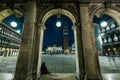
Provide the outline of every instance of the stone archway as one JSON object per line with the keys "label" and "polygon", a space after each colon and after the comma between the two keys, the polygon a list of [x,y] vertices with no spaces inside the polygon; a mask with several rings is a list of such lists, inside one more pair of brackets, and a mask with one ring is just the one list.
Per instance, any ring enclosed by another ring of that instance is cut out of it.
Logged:
{"label": "stone archway", "polygon": [[93,5],[95,6],[91,9],[90,10],[90,14],[91,24],[93,19],[93,18],[96,14],[99,18],[100,17],[105,14],[110,16],[117,21],[118,25],[120,25],[120,21],[119,16],[120,18],[120,11],[118,6],[117,8],[117,6],[113,4],[109,5],[105,10],[105,8],[103,4],[98,4],[100,5]]}
{"label": "stone archway", "polygon": [[[99,24],[97,24],[92,23],[93,21],[94,16],[97,15],[98,17],[102,17],[104,14],[110,16],[117,22],[118,26],[120,25],[120,18],[119,20],[120,14],[119,7],[118,7],[114,4],[112,4],[108,6],[107,6],[106,10],[103,4],[98,4],[100,5],[95,4],[97,5],[92,5],[92,7],[89,12],[90,13],[89,17],[90,15],[90,20],[91,24],[93,24],[92,27],[92,32],[94,36],[94,27],[97,25]],[[94,47],[96,47],[95,42],[97,40],[95,40],[95,36],[91,37],[94,39],[93,43],[94,45]]]}
{"label": "stone archway", "polygon": [[49,11],[43,16],[42,21],[41,23],[45,23],[46,20],[53,15],[58,14],[62,14],[70,18],[70,21],[71,19],[74,25],[76,22],[77,22],[74,16],[68,11],[67,10],[58,8],[59,9],[54,9]]}
{"label": "stone archway", "polygon": [[[96,39],[95,41],[94,30],[93,30],[95,26],[96,25],[98,24],[93,23],[92,24],[94,16],[97,15],[99,17],[101,17],[105,14],[112,17],[117,23],[119,27],[120,23],[120,17],[119,19],[120,15],[120,12],[119,7],[118,7],[114,4],[109,5],[111,4],[109,4],[105,10],[105,5],[101,4],[97,4],[95,5],[90,5],[92,8],[93,9],[90,9],[89,13],[90,11],[89,15],[90,13],[90,21],[92,25],[92,29],[93,35],[92,33],[93,37],[93,43],[95,48],[95,43]],[[93,6],[94,7],[92,7],[92,6]]]}
{"label": "stone archway", "polygon": [[[27,6],[27,10],[25,15],[24,28],[20,49],[20,53],[18,57],[17,65],[15,75],[14,80],[37,80],[40,76],[40,69],[39,69],[41,65],[41,58],[40,60],[41,55],[43,36],[43,32],[45,28],[43,27],[45,27],[42,21],[40,22],[42,23],[39,23],[38,16],[39,12],[44,13],[41,9],[41,11],[36,11],[39,10],[36,3],[32,1],[28,1]],[[75,16],[70,17],[71,16],[68,16],[69,18],[74,19],[74,20],[72,21],[76,22],[73,27],[73,28],[75,32],[74,34],[76,35],[75,40],[76,41],[75,44],[77,46],[76,48],[76,52],[78,55],[78,59],[77,57],[79,67],[77,68],[79,69],[78,72],[77,76],[78,76],[80,80],[85,80],[83,79],[90,80],[102,80],[99,68],[99,65],[96,56],[96,54],[93,48],[93,39],[91,35],[91,27],[89,13],[89,9],[88,5],[84,4],[79,4],[81,5],[75,6],[70,7],[70,8],[74,9],[72,7],[76,7],[75,9],[79,9],[74,12],[79,14],[78,16],[76,13],[76,15],[78,19],[77,21],[73,21],[75,20],[77,19],[74,18]],[[67,13],[66,15],[71,15],[68,11],[68,13],[66,11],[67,10],[61,10],[63,11],[66,13]],[[61,7],[57,9],[62,9],[62,7]],[[47,19],[46,17],[43,21],[44,21]],[[55,5],[53,4],[52,4],[53,6]],[[47,8],[48,7],[44,8],[47,9]],[[41,14],[40,17],[42,17]],[[68,5],[67,3],[66,5]],[[74,3],[73,5],[75,5]],[[69,6],[67,7],[69,8]]]}
{"label": "stone archway", "polygon": [[[32,79],[36,80],[40,77],[40,73],[41,59],[40,60],[41,56],[42,44],[43,35],[44,25],[42,22],[40,23],[35,20],[39,19],[37,17],[38,12],[37,14],[37,7],[36,3],[35,3],[31,1],[29,1],[27,6],[28,8],[27,12],[26,10],[24,25],[24,29],[23,33],[22,38],[20,49],[20,54],[19,54],[17,63],[16,70],[14,78],[14,80],[19,80],[28,79],[28,80]],[[74,17],[68,12],[65,10],[61,10],[66,13],[64,14],[67,15],[71,15],[68,17],[72,19],[74,24],[76,23],[74,22],[76,22]],[[78,51],[81,52],[81,47],[79,47]],[[81,34],[77,33],[75,34],[78,36]],[[81,41],[79,44],[81,45]],[[81,57],[79,60],[82,59]],[[75,27],[77,27],[76,24]],[[25,65],[27,66],[22,66]],[[76,44],[78,44],[77,42]]]}
{"label": "stone archway", "polygon": [[[74,32],[75,46],[76,44],[75,48],[76,46],[76,56],[77,54],[76,61],[76,70],[77,68],[76,73],[78,78],[79,77],[82,79],[84,76],[83,77],[84,73],[83,75],[84,70],[83,65],[84,67],[83,62],[83,57],[82,53],[83,55],[82,49],[83,48],[78,46],[82,46],[82,43],[81,42],[78,42],[78,38],[79,40],[80,41],[81,38],[79,33],[77,32],[77,28],[79,25],[78,23],[76,26],[76,22],[77,22],[74,16],[72,15],[74,14],[72,14],[68,11],[64,9],[60,8],[56,9],[53,9],[47,12],[46,13],[42,18],[42,19],[41,23],[37,23],[39,24],[39,28],[42,28],[38,31],[36,31],[40,33],[35,33],[40,36],[36,36],[38,37],[36,38],[40,40],[37,40],[41,42],[39,43],[42,44],[43,38],[43,34],[45,27],[44,23],[45,23],[47,19],[53,15],[60,14],[67,16],[69,19],[70,17],[71,22],[72,20],[73,26],[74,27],[72,27]],[[41,52],[42,48],[42,45],[39,45],[37,47],[37,42],[36,43],[37,48],[38,47],[41,49],[38,49],[39,54],[38,61],[40,64],[41,60],[41,54],[42,50]],[[39,63],[38,68],[41,66]],[[40,71],[39,69],[38,71]]]}
{"label": "stone archway", "polygon": [[[20,11],[16,9],[13,9],[13,10],[9,8],[5,9],[1,9],[0,14],[0,24],[8,25],[6,23],[5,24],[3,20],[12,15],[14,15],[18,18],[24,15],[23,14],[21,11]],[[12,54],[10,49],[15,49],[11,47],[5,49],[8,49],[7,56],[8,54],[11,55]],[[5,48],[5,47],[6,46],[2,47]],[[9,24],[8,26],[10,27]],[[4,29],[3,28],[3,30],[4,30]]]}
{"label": "stone archway", "polygon": [[7,17],[14,14],[19,17],[23,16],[23,12],[22,14],[19,10],[15,9],[14,10],[8,9],[4,9],[6,10],[1,10],[0,13],[0,22],[6,18]]}

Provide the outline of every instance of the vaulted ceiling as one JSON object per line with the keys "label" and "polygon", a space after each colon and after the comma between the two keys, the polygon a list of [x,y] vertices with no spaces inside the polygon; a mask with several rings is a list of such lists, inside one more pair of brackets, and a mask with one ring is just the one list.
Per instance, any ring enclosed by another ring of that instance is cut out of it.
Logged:
{"label": "vaulted ceiling", "polygon": [[[35,1],[44,3],[48,3],[49,1],[49,3],[54,2],[60,2],[58,3],[63,2],[76,2],[77,1],[81,3],[102,3],[106,2],[111,3],[120,3],[120,0],[32,0]],[[29,0],[0,0],[0,4],[3,4],[11,2],[13,3],[20,4],[27,4],[25,3]]]}

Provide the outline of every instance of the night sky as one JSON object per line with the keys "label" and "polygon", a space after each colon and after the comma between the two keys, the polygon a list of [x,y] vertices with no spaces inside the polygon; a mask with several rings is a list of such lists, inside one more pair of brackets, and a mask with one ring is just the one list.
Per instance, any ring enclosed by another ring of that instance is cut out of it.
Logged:
{"label": "night sky", "polygon": [[12,16],[9,16],[3,20],[4,23],[10,26],[12,25],[10,25],[11,21],[13,21],[17,22],[18,26],[15,28],[11,27],[16,30],[21,30],[21,34],[22,32],[23,27],[22,27],[24,20],[23,16],[18,18],[14,15],[10,15]]}
{"label": "night sky", "polygon": [[103,15],[103,16],[98,18],[97,16],[94,16],[93,23],[96,23],[100,25],[101,22],[103,21],[107,21],[113,18],[107,15]]}
{"label": "night sky", "polygon": [[[69,32],[69,37],[68,35],[69,39],[69,44],[71,45],[74,41],[74,37],[73,30],[71,29],[73,24],[72,24],[71,20],[67,17],[63,15],[62,14],[60,18],[56,18],[58,17],[55,15],[53,16],[52,16],[45,22],[46,30],[44,32],[43,46],[44,48],[48,46],[50,46],[56,44],[59,46],[63,44],[63,33],[62,29],[63,31],[63,26],[66,26],[64,25],[68,26]],[[3,22],[10,26],[10,22],[13,21],[17,22],[18,26],[15,28],[12,29],[18,30],[18,29],[22,31],[23,28],[22,25],[24,21],[24,18],[22,17],[18,18],[14,15],[12,15],[8,17],[3,20]],[[63,24],[62,25],[61,27],[57,27],[56,24],[57,21],[59,21]]]}
{"label": "night sky", "polygon": [[[50,19],[49,17],[45,23],[46,30],[44,31],[43,44],[43,48],[46,48],[47,46],[51,46],[55,44],[59,46],[63,45],[63,26],[68,26],[69,36],[68,34],[69,40],[69,45],[73,44],[74,42],[74,36],[72,28],[73,23],[72,22],[67,16],[61,15],[60,19],[59,17],[58,19],[57,15],[53,15],[55,16],[51,16]],[[20,29],[22,31],[23,28],[22,25],[24,21],[24,18],[22,17],[17,18],[15,15],[12,15],[3,20],[3,22],[10,26],[10,22],[13,21],[17,22],[18,26],[15,28],[13,29],[17,30]],[[103,15],[103,16],[99,18],[96,16],[94,17],[93,22],[99,24],[103,21],[106,21],[112,18],[112,17],[105,15]],[[62,25],[61,27],[57,27],[56,24],[57,21],[59,21],[63,24]]]}
{"label": "night sky", "polygon": [[[57,18],[57,15],[53,15],[55,16],[52,16],[49,18],[48,19],[45,23],[46,29],[44,32],[44,37],[43,46],[46,47],[48,46],[46,45],[50,46],[54,44],[57,44],[58,46],[63,44],[63,26],[68,26],[69,36],[68,34],[69,40],[69,45],[71,45],[74,41],[74,36],[73,32],[72,27],[73,24],[69,18],[63,15],[62,14],[60,18]],[[57,27],[56,24],[57,21],[59,21],[63,24],[62,25],[61,27]]]}

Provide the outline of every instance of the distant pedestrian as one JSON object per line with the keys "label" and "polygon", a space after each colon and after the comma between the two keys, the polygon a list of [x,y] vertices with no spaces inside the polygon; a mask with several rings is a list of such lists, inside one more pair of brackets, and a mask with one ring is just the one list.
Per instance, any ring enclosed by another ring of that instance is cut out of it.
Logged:
{"label": "distant pedestrian", "polygon": [[45,62],[43,62],[41,66],[41,75],[50,73],[47,68]]}

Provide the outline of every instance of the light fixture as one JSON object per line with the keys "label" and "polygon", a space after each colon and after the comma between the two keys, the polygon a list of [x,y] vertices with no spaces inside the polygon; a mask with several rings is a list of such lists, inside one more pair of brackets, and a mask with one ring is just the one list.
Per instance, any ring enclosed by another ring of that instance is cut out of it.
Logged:
{"label": "light fixture", "polygon": [[12,22],[9,24],[13,27],[17,27],[17,23],[13,21],[14,22]]}
{"label": "light fixture", "polygon": [[22,32],[20,30],[16,30],[17,34],[18,33]]}
{"label": "light fixture", "polygon": [[59,20],[57,23],[56,21],[56,26],[59,27],[61,27],[61,22]]}
{"label": "light fixture", "polygon": [[104,36],[104,33],[99,34],[102,36]]}
{"label": "light fixture", "polygon": [[101,22],[100,26],[101,24],[101,27],[106,27],[107,26],[107,22],[106,21],[102,21],[104,22]]}
{"label": "light fixture", "polygon": [[3,29],[1,28],[0,28],[1,31]]}

